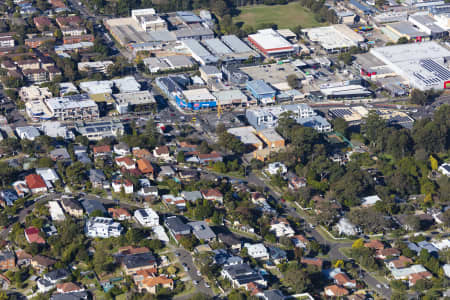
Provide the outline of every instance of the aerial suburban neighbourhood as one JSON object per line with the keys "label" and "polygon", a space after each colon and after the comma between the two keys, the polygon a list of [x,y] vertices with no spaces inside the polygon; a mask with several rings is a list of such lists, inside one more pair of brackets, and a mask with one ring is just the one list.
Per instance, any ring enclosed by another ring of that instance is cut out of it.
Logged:
{"label": "aerial suburban neighbourhood", "polygon": [[0,0],[0,299],[103,300],[180,300],[395,299],[450,299],[450,2],[443,0],[116,0]]}

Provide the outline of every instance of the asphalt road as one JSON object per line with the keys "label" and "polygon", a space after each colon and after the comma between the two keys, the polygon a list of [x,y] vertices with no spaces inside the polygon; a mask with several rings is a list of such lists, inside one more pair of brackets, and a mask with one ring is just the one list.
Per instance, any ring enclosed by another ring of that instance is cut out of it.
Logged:
{"label": "asphalt road", "polygon": [[198,275],[197,272],[198,271],[196,267],[193,262],[193,258],[189,252],[182,248],[177,248],[174,252],[179,254],[178,259],[182,265],[186,264],[188,268],[187,272],[192,281],[197,281],[198,283],[199,284],[195,285],[197,291],[210,296],[214,296],[214,294],[211,288],[206,287],[204,278],[203,277]]}

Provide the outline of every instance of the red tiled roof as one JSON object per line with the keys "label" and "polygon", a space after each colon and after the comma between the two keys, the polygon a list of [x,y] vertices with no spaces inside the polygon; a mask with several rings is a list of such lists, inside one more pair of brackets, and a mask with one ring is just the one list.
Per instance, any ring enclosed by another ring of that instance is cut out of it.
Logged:
{"label": "red tiled roof", "polygon": [[138,168],[143,174],[152,173],[154,172],[154,168],[153,167],[149,161],[145,159],[138,159],[137,162]]}
{"label": "red tiled roof", "polygon": [[204,191],[203,189],[202,194],[205,198],[212,197],[223,197],[222,193],[216,189],[210,189],[208,190]]}
{"label": "red tiled roof", "polygon": [[102,146],[94,146],[93,148],[93,152],[94,154],[101,153],[111,152],[111,147],[108,145],[104,145]]}
{"label": "red tiled roof", "polygon": [[78,285],[74,283],[70,282],[65,282],[67,283],[58,283],[56,286],[57,290],[63,293],[67,293],[81,290],[82,288]]}
{"label": "red tiled roof", "polygon": [[336,280],[337,284],[341,285],[345,285],[347,283],[355,283],[356,285],[356,281],[355,280],[351,280],[347,275],[348,274],[343,273],[339,273],[335,275],[334,278]]}
{"label": "red tiled roof", "polygon": [[46,188],[46,185],[44,181],[40,175],[36,174],[30,174],[25,177],[25,180],[29,188],[31,189]]}
{"label": "red tiled roof", "polygon": [[127,217],[131,217],[131,215],[129,211],[123,208],[108,208],[108,212],[110,215],[111,213],[113,218],[118,218],[123,215]]}
{"label": "red tiled roof", "polygon": [[30,227],[24,230],[27,240],[30,243],[44,244],[45,242],[45,240],[39,235],[40,231],[38,228],[34,227]]}
{"label": "red tiled roof", "polygon": [[365,247],[375,249],[377,250],[384,249],[384,244],[378,240],[372,240],[364,244]]}
{"label": "red tiled roof", "polygon": [[332,285],[325,287],[325,291],[330,290],[333,294],[335,296],[344,296],[349,294],[348,290],[344,288],[340,287],[336,285]]}

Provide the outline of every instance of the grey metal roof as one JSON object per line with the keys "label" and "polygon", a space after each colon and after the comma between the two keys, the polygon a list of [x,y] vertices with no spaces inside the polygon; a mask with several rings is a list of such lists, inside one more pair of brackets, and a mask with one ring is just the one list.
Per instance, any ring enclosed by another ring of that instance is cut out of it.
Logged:
{"label": "grey metal roof", "polygon": [[226,35],[221,37],[222,41],[230,48],[235,52],[238,53],[252,52],[253,50],[246,44],[236,36],[234,35]]}
{"label": "grey metal roof", "polygon": [[208,225],[205,221],[194,221],[196,222],[191,222],[187,224],[191,227],[194,234],[198,239],[202,240],[208,240],[213,239],[217,236],[216,235]]}
{"label": "grey metal roof", "polygon": [[210,50],[215,53],[214,54],[218,55],[222,55],[231,54],[234,52],[224,44],[220,39],[216,38],[212,39],[202,40],[203,44],[207,46],[209,50]]}
{"label": "grey metal roof", "polygon": [[97,200],[93,199],[86,199],[82,201],[81,204],[87,213],[90,214],[95,211],[98,210],[99,210],[104,213],[106,213],[106,210],[102,203]]}
{"label": "grey metal roof", "polygon": [[147,253],[142,253],[127,255],[123,258],[122,263],[129,269],[133,269],[135,268],[148,266],[152,265],[156,263],[156,259],[155,258],[151,252],[145,252]]}
{"label": "grey metal roof", "polygon": [[255,80],[247,82],[247,86],[253,90],[258,94],[262,95],[264,94],[268,94],[275,93],[275,90],[270,87],[267,83],[262,80]]}

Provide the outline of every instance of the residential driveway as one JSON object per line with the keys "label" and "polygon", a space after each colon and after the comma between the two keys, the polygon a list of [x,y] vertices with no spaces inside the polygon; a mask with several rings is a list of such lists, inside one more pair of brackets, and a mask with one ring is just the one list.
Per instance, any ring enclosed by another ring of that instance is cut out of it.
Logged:
{"label": "residential driveway", "polygon": [[182,265],[186,264],[189,269],[187,272],[192,281],[199,281],[198,285],[195,286],[197,291],[210,296],[214,296],[214,294],[211,288],[206,287],[205,282],[205,281],[202,277],[197,275],[197,269],[194,264],[192,256],[189,252],[182,248],[178,248],[174,250],[174,252],[179,254],[178,259]]}

